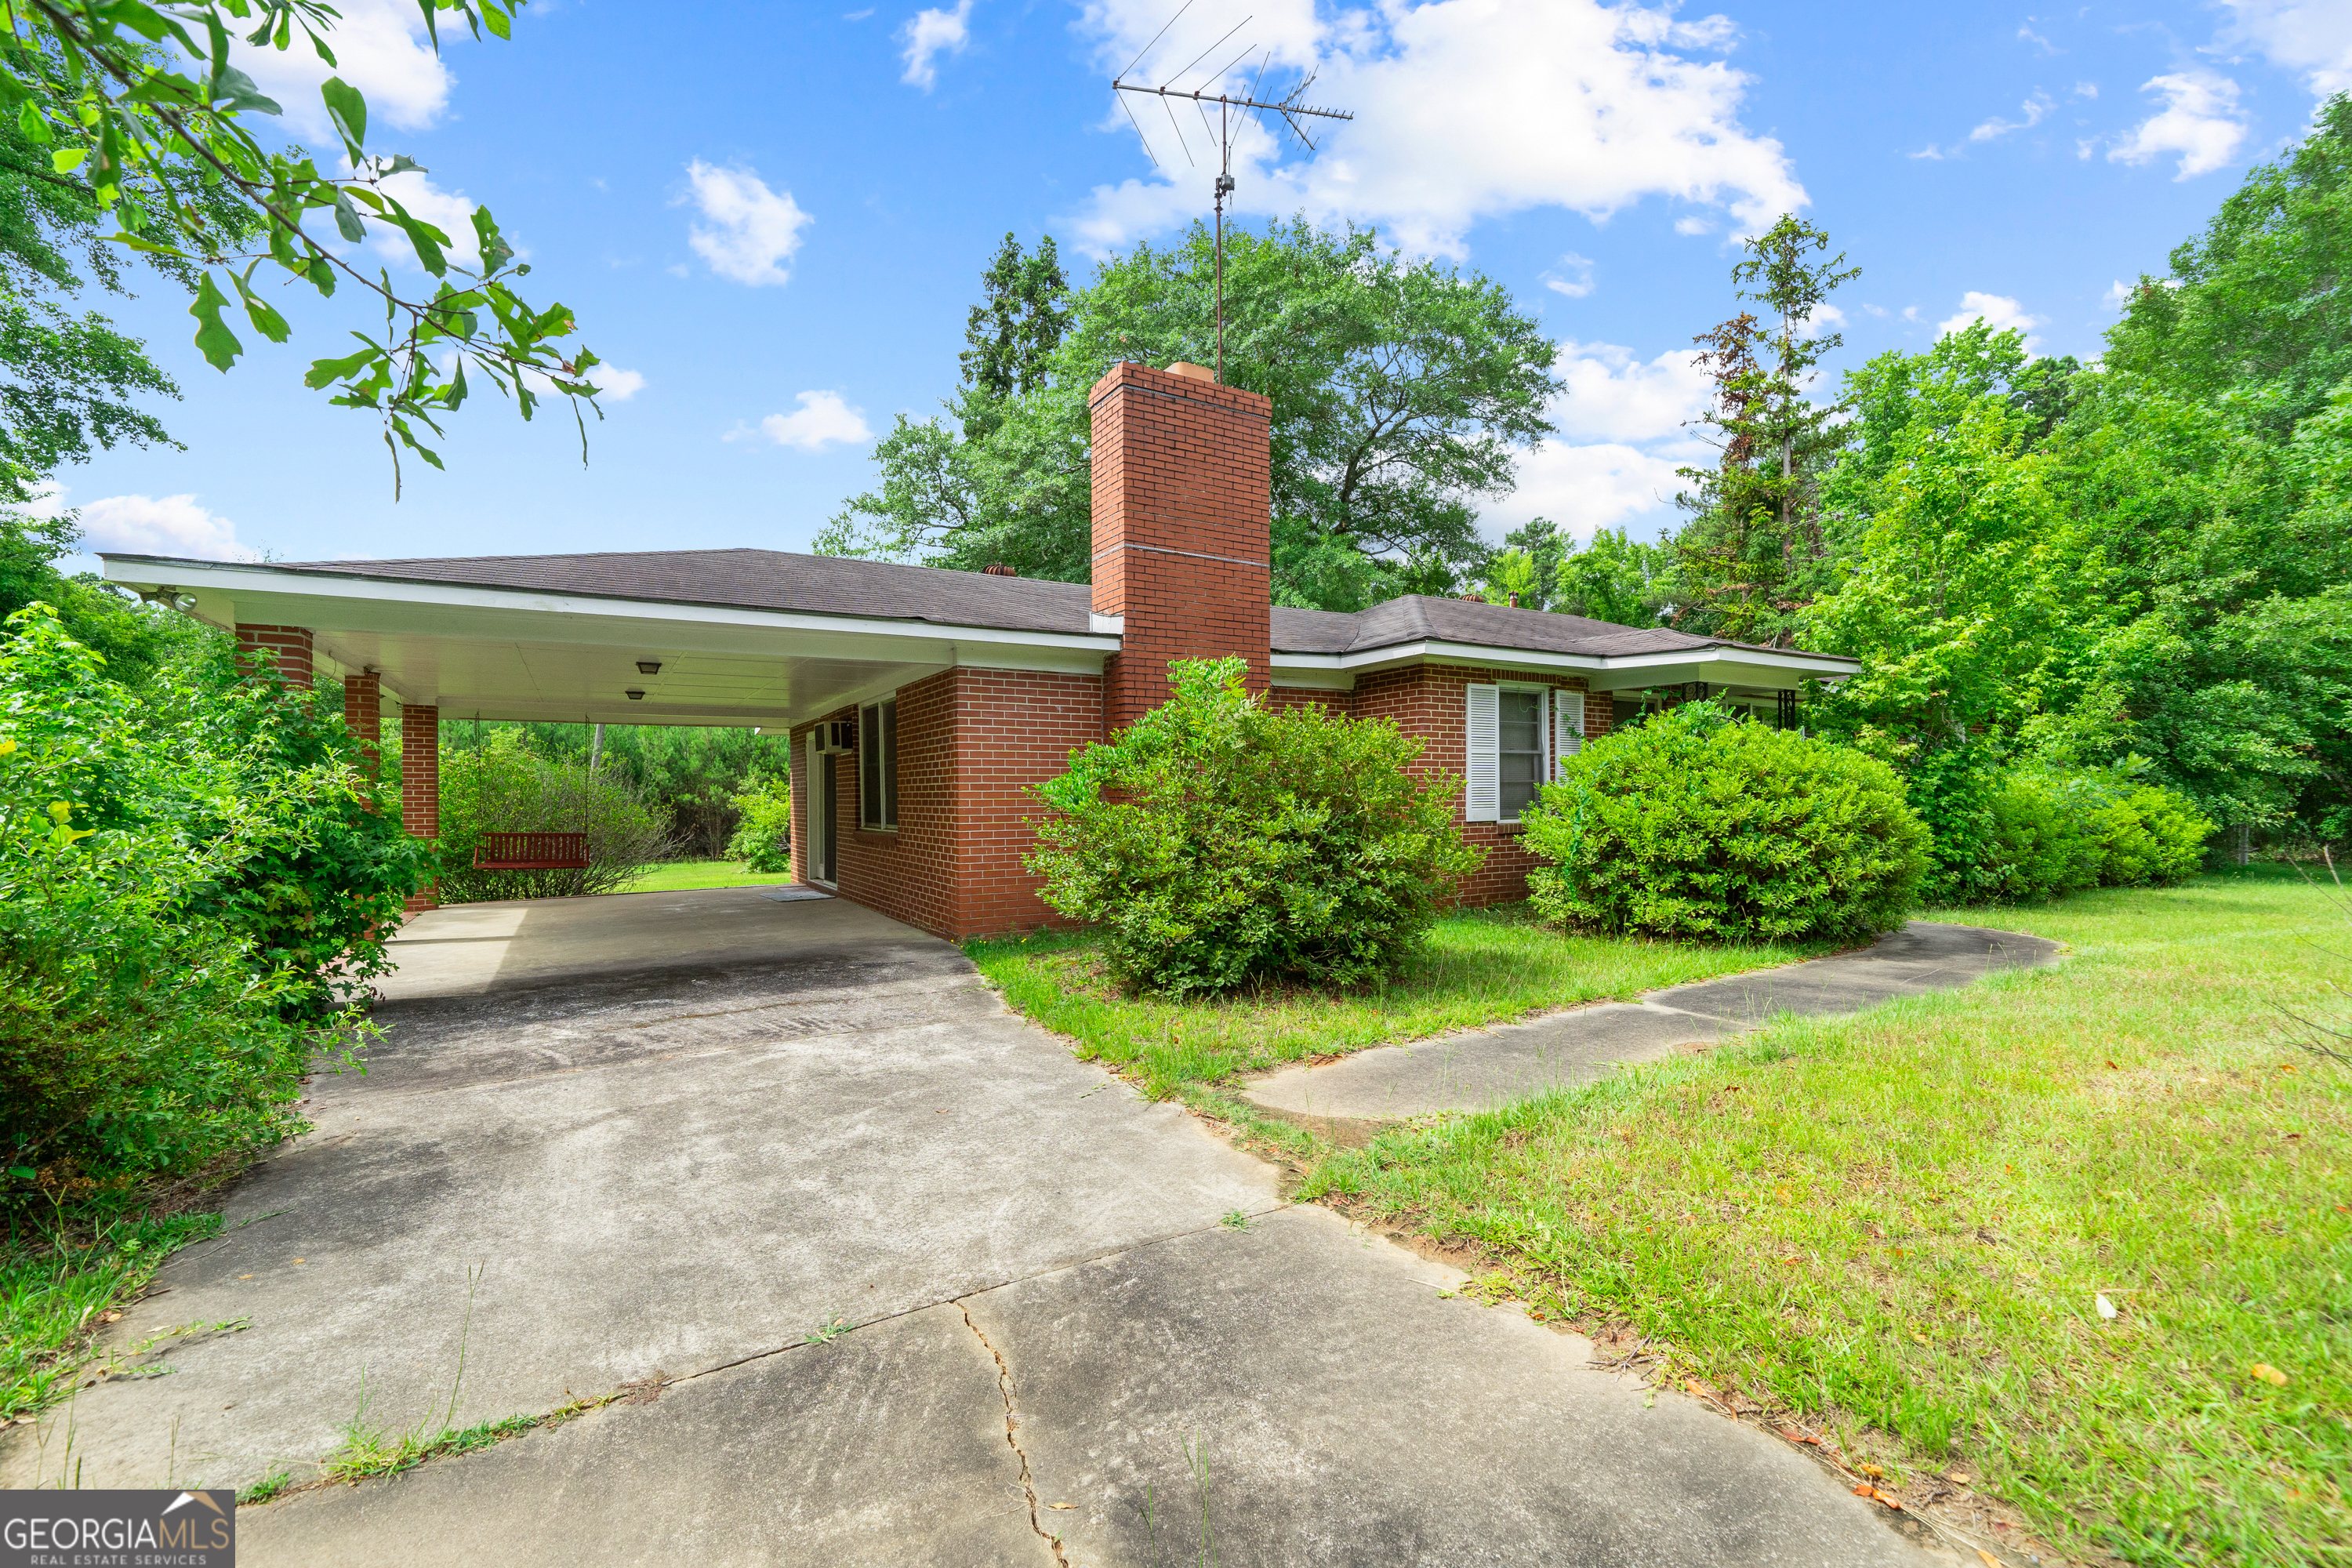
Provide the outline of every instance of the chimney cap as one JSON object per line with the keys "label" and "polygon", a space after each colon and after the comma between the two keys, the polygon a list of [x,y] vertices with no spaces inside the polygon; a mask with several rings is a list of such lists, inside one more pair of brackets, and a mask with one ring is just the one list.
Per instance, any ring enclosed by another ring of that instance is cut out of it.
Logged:
{"label": "chimney cap", "polygon": [[1169,374],[1198,381],[1213,384],[1216,380],[1215,372],[1209,367],[1189,362],[1179,361],[1170,363],[1166,368]]}

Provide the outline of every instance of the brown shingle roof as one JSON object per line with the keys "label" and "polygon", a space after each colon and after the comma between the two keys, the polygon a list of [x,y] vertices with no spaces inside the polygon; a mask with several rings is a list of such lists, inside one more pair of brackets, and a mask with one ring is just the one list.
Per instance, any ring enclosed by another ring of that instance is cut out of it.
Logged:
{"label": "brown shingle roof", "polygon": [[[1091,595],[1088,585],[740,547],[733,549],[273,563],[273,570],[347,576],[1066,634],[1088,632]],[[1562,654],[1618,655],[1741,646],[1660,627],[1634,628],[1581,617],[1451,598],[1408,595],[1353,614],[1274,606],[1270,615],[1271,646],[1276,653],[1345,654],[1431,641]]]}

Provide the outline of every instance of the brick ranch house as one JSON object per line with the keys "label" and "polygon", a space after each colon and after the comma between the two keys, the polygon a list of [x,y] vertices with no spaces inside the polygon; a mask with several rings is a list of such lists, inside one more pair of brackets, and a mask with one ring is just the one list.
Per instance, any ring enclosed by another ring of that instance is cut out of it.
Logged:
{"label": "brick ranch house", "polygon": [[1031,786],[1063,771],[1072,749],[1101,738],[1165,699],[1170,659],[1239,656],[1265,700],[1390,720],[1426,742],[1419,766],[1457,776],[1464,832],[1488,853],[1465,900],[1478,904],[1522,897],[1531,859],[1519,846],[1518,813],[1564,757],[1612,726],[1620,700],[1711,694],[1787,722],[1802,681],[1843,679],[1857,668],[1842,658],[1454,599],[1408,595],[1352,615],[1270,605],[1268,401],[1187,364],[1163,369],[1118,364],[1093,388],[1092,583],[1077,584],[749,549],[240,565],[108,553],[107,576],[273,650],[286,679],[340,675],[352,728],[375,736],[387,700],[399,707],[404,821],[414,834],[438,836],[439,723],[444,718],[767,727],[792,734],[794,876],[944,937],[1024,929],[1052,921],[1022,862],[1033,841]]}

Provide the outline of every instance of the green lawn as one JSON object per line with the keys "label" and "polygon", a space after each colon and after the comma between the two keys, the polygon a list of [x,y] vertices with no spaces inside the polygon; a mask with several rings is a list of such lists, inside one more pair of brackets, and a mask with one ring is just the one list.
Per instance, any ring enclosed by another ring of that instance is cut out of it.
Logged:
{"label": "green lawn", "polygon": [[1079,1043],[1079,1056],[1118,1065],[1154,1097],[1171,1097],[1246,1070],[1519,1017],[1526,1014],[1800,960],[1828,950],[1823,944],[1704,947],[1647,941],[1568,937],[1535,922],[1522,908],[1454,912],[1438,920],[1425,957],[1386,985],[1352,993],[1276,991],[1220,1001],[1175,1003],[1123,996],[1108,978],[1094,936],[1081,932],[972,942],[966,952],[1013,1007]]}
{"label": "green lawn", "polygon": [[622,893],[687,890],[698,889],[755,886],[771,887],[789,884],[793,879],[789,872],[749,872],[740,862],[730,860],[673,861],[656,865],[615,891]]}
{"label": "green lawn", "polygon": [[1395,1129],[1358,1150],[1326,1151],[1301,1194],[1489,1251],[1539,1314],[1638,1331],[1675,1373],[1834,1426],[1853,1456],[1875,1455],[1916,1501],[1956,1471],[2017,1510],[2065,1552],[2153,1564],[2352,1563],[2352,1069],[2297,1048],[2274,1005],[2325,1007],[2324,984],[2347,979],[2352,932],[2331,895],[2283,872],[2257,870],[2172,889],[2088,892],[2044,908],[1948,915],[2058,938],[2074,950],[2061,967],[1997,976],[1958,993],[1891,1004],[1853,1019],[1804,1022],[1503,1110]]}
{"label": "green lawn", "polygon": [[82,1351],[98,1331],[102,1312],[142,1289],[172,1250],[216,1233],[221,1221],[217,1212],[188,1212],[158,1218],[121,1219],[102,1226],[98,1235],[59,1245],[31,1238],[0,1247],[0,1424],[36,1412],[70,1394]]}

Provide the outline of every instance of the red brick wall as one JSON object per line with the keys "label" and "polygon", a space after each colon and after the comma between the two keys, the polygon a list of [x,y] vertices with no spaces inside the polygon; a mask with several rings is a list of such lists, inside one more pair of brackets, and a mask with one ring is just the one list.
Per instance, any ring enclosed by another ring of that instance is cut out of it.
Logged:
{"label": "red brick wall", "polygon": [[249,671],[257,671],[270,661],[257,656],[266,653],[274,656],[274,667],[278,678],[289,685],[310,688],[313,683],[314,663],[311,631],[304,627],[256,624],[240,624],[236,627],[239,663]]}
{"label": "red brick wall", "polygon": [[[411,836],[427,839],[439,837],[439,711],[437,706],[402,704],[402,747],[403,826]],[[412,913],[438,907],[434,888],[429,886],[408,899],[405,907]]]}
{"label": "red brick wall", "polygon": [[348,731],[361,741],[368,773],[373,776],[381,766],[381,696],[380,677],[373,671],[354,671],[346,676],[343,685],[344,720]]}
{"label": "red brick wall", "polygon": [[1267,686],[1270,586],[1268,398],[1133,363],[1116,365],[1092,388],[1092,606],[1097,614],[1124,616],[1121,652],[1105,663],[1103,734],[1122,726],[1167,698],[1167,665],[1171,659],[1238,656],[1248,661],[1251,690]]}
{"label": "red brick wall", "polygon": [[[1066,770],[1069,752],[1101,735],[1102,681],[1091,675],[960,668],[926,679],[898,692],[898,830],[894,834],[857,828],[859,773],[855,756],[835,758],[841,822],[839,894],[938,935],[957,938],[1063,922],[1034,896],[1039,880],[1021,866],[1034,843],[1034,821],[1042,812],[1026,789]],[[807,880],[804,773],[809,764],[804,725],[793,732],[793,872]],[[855,708],[824,716],[855,721]]]}
{"label": "red brick wall", "polygon": [[[1460,780],[1465,765],[1467,685],[1503,681],[1538,683],[1557,690],[1583,690],[1581,679],[1546,678],[1489,668],[1447,665],[1422,665],[1360,676],[1353,694],[1356,717],[1394,719],[1402,729],[1424,740],[1424,748],[1413,769],[1423,776],[1439,772],[1452,776],[1455,818],[1468,842],[1487,851],[1484,866],[1463,888],[1461,902],[1483,906],[1527,897],[1526,873],[1540,862],[1521,847],[1522,830],[1515,824],[1465,822]],[[1586,695],[1584,732],[1589,739],[1607,733],[1612,720],[1612,700],[1607,693]]]}

